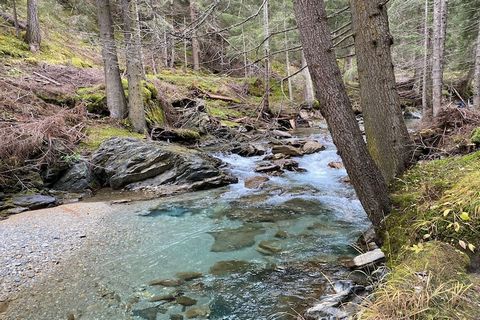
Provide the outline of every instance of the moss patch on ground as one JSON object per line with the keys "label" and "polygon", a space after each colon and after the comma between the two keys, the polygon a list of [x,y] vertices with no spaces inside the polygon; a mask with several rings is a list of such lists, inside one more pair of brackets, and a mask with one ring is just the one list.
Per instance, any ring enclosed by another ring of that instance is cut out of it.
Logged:
{"label": "moss patch on ground", "polygon": [[478,276],[467,273],[470,257],[476,255],[480,244],[480,151],[467,155],[421,163],[410,170],[394,184],[391,196],[394,206],[394,212],[387,217],[383,237],[384,243],[383,250],[389,258],[389,266],[392,271],[362,310],[360,319],[477,319],[478,313],[477,302],[480,298],[480,282]]}
{"label": "moss patch on ground", "polygon": [[93,151],[97,149],[103,142],[111,138],[116,137],[130,137],[140,139],[144,138],[143,134],[136,133],[129,130],[125,128],[118,126],[110,125],[104,124],[106,125],[101,125],[87,128],[86,133],[86,139],[82,142],[81,147],[89,151]]}

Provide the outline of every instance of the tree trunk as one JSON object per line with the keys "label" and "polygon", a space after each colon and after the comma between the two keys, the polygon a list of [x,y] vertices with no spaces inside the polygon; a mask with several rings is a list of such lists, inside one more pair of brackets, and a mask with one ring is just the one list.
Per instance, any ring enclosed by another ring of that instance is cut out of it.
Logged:
{"label": "tree trunk", "polygon": [[[193,69],[195,70],[199,70],[200,68],[200,48],[198,39],[196,36],[196,30],[192,30],[192,49]],[[196,1],[194,0],[190,0],[190,7],[189,5],[190,13],[190,17],[192,24],[196,19]]]}
{"label": "tree trunk", "polygon": [[16,0],[13,0],[13,16],[14,20],[15,32],[17,39],[20,35],[20,28],[18,20],[18,16],[16,4]]}
{"label": "tree trunk", "polygon": [[355,36],[355,50],[356,54],[360,87],[360,102],[364,119],[368,150],[379,168],[387,184],[391,183],[396,176],[404,172],[410,157],[410,138],[403,117],[396,85],[393,63],[391,56],[391,46],[393,42],[389,29],[387,10],[383,0],[351,0],[350,5],[352,16],[352,25]]}
{"label": "tree trunk", "polygon": [[38,9],[37,0],[27,0],[27,25],[26,40],[29,46],[31,52],[36,52],[40,49],[41,39],[40,22],[39,24]]}
{"label": "tree trunk", "polygon": [[422,86],[422,109],[423,107],[422,122],[427,123],[431,122],[433,118],[432,99],[432,81],[431,46],[431,30],[429,24],[429,0],[425,0],[424,27],[424,52],[423,63]]}
{"label": "tree trunk", "polygon": [[[186,70],[188,67],[188,41],[186,35],[184,37],[184,69]],[[184,17],[184,33],[187,28],[186,17]]]}
{"label": "tree trunk", "polygon": [[305,97],[305,101],[310,108],[313,107],[313,106],[315,99],[313,84],[309,68],[308,67],[303,50],[302,52],[302,65],[305,84],[305,89],[304,93]]}
{"label": "tree trunk", "polygon": [[263,107],[261,111],[261,116],[263,117],[271,114],[270,109],[270,93],[271,89],[270,86],[271,72],[270,49],[270,43],[269,39],[270,35],[269,18],[269,0],[266,0],[264,4],[263,13],[263,20],[264,36],[265,40],[264,44],[265,58],[265,91],[264,96]]}
{"label": "tree trunk", "polygon": [[433,117],[436,117],[439,113],[442,107],[443,72],[444,64],[445,36],[446,32],[447,12],[447,0],[434,0],[433,23],[433,31],[434,35],[433,44],[433,50],[432,57],[433,55],[432,74],[432,99]]}
{"label": "tree trunk", "polygon": [[361,133],[343,82],[340,70],[337,64],[323,0],[294,0],[295,13],[301,40],[316,90],[317,97],[320,103],[320,109],[328,124],[330,132],[357,194],[367,214],[376,229],[380,228],[385,215],[389,213],[390,207],[386,184],[378,168],[369,154]]}
{"label": "tree trunk", "polygon": [[105,83],[106,87],[107,106],[110,112],[110,117],[114,119],[122,119],[126,117],[127,113],[127,105],[124,91],[122,86],[117,54],[111,11],[109,0],[96,0],[97,8],[98,21],[102,46],[102,56],[104,64]]}
{"label": "tree trunk", "polygon": [[124,29],[125,45],[127,69],[128,87],[128,100],[129,118],[135,130],[140,133],[144,132],[146,128],[145,113],[143,99],[142,69],[143,71],[139,24],[136,0],[122,0],[122,12],[124,23]]}
{"label": "tree trunk", "polygon": [[474,83],[473,89],[474,93],[473,104],[475,108],[480,109],[480,23],[479,21],[476,49],[475,64],[474,78],[473,85]]}
{"label": "tree trunk", "polygon": [[[293,99],[293,95],[292,80],[290,77],[291,75],[290,68],[290,62],[289,49],[288,51],[289,45],[288,32],[284,32],[284,44],[286,52],[285,53],[285,58],[286,68],[288,88],[289,99],[292,103]],[[286,20],[284,20],[284,30],[288,29],[287,28]],[[284,5],[285,7],[285,3],[284,1]]]}

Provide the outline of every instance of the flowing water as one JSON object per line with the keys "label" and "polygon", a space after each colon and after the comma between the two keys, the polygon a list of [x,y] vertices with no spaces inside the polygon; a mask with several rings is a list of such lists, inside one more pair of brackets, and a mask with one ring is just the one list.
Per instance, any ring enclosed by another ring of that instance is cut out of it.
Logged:
{"label": "flowing water", "polygon": [[[370,225],[351,187],[341,180],[347,176],[345,170],[329,168],[328,162],[341,161],[327,134],[317,132],[310,137],[325,143],[327,150],[296,159],[307,171],[302,173],[288,172],[281,176],[271,178],[261,190],[252,190],[244,188],[244,179],[259,175],[254,172],[255,165],[262,157],[245,158],[235,155],[215,155],[227,163],[240,182],[222,189],[193,193],[164,200],[152,207],[145,207],[108,217],[103,241],[83,253],[76,265],[60,276],[63,285],[45,285],[45,292],[34,309],[39,319],[65,319],[68,312],[72,312],[78,319],[170,319],[172,314],[201,313],[209,312],[209,319],[295,319],[296,312],[301,312],[319,298],[329,285],[329,280],[346,276],[346,271],[338,266],[338,258],[356,253],[349,245]],[[155,279],[176,279],[179,272],[201,272],[201,277],[170,287],[148,284]],[[151,302],[152,298],[168,294],[196,299],[196,305],[185,307],[170,301]]]}

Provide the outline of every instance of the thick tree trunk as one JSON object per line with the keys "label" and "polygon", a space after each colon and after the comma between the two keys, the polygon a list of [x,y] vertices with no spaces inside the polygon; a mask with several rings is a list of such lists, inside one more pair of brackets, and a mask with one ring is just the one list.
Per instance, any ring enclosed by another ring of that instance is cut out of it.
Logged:
{"label": "thick tree trunk", "polygon": [[393,42],[389,29],[387,10],[383,0],[351,0],[350,5],[352,16],[352,25],[355,36],[355,49],[357,60],[360,88],[360,101],[364,119],[368,150],[382,173],[387,184],[391,183],[396,176],[404,172],[410,157],[410,138],[403,117],[396,85],[393,63],[390,48]]}
{"label": "thick tree trunk", "polygon": [[447,17],[447,0],[434,0],[433,23],[433,32],[434,34],[432,55],[433,59],[432,70],[432,100],[433,116],[436,117],[439,113],[442,107],[443,72],[444,66],[444,59],[445,41]]}
{"label": "thick tree trunk", "polygon": [[429,0],[425,0],[424,25],[424,52],[423,63],[422,86],[422,110],[423,108],[422,121],[423,123],[427,123],[431,122],[433,118],[432,99],[432,81],[431,46],[431,30],[429,24]]}
{"label": "thick tree trunk", "polygon": [[139,24],[137,6],[136,0],[122,0],[122,12],[124,23],[125,46],[127,67],[128,89],[128,100],[129,118],[135,130],[140,133],[144,132],[146,128],[145,113],[144,109],[142,75],[143,71]]}
{"label": "thick tree trunk", "polygon": [[122,119],[126,117],[127,113],[127,107],[125,95],[122,85],[118,61],[116,45],[114,37],[114,31],[109,0],[96,0],[97,8],[98,21],[102,46],[102,54],[104,65],[105,82],[106,88],[107,106],[110,112],[110,117],[116,119]]}
{"label": "thick tree trunk", "polygon": [[36,52],[40,49],[41,39],[41,35],[39,19],[38,14],[38,7],[37,0],[27,0],[27,25],[26,40],[28,44],[31,52]]}
{"label": "thick tree trunk", "polygon": [[[196,35],[196,30],[194,30],[193,29],[191,43],[192,41],[192,49],[193,69],[195,70],[199,70],[200,68],[200,47],[198,39]],[[190,13],[190,17],[192,23],[196,20],[196,12],[197,10],[196,5],[196,1],[194,0],[190,0],[190,7],[189,5]]]}
{"label": "thick tree trunk", "polygon": [[480,21],[479,21],[477,41],[476,45],[475,66],[473,86],[474,94],[473,103],[474,107],[480,109]]}
{"label": "thick tree trunk", "polygon": [[305,101],[310,108],[313,107],[313,106],[315,99],[313,84],[309,68],[308,67],[303,50],[302,52],[302,63],[303,73],[305,84],[305,92],[304,90]]}
{"label": "thick tree trunk", "polygon": [[294,0],[295,13],[301,40],[316,90],[317,97],[320,103],[320,109],[328,124],[334,142],[342,159],[357,194],[368,216],[377,229],[381,226],[384,216],[389,213],[390,205],[386,184],[378,168],[369,154],[357,122],[343,82],[340,70],[337,64],[327,20],[327,16],[323,0]]}

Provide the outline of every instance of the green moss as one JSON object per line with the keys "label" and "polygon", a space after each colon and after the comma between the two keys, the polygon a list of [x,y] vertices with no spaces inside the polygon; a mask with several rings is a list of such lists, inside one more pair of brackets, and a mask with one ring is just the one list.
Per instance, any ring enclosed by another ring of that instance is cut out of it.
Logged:
{"label": "green moss", "polygon": [[187,129],[181,128],[179,129],[173,129],[174,132],[179,136],[186,140],[198,140],[200,139],[200,135],[198,131],[190,129]]}
{"label": "green moss", "polygon": [[460,157],[453,157],[419,164],[410,170],[394,184],[394,189],[391,196],[395,208],[393,212],[386,220],[385,245],[388,246],[387,251],[393,259],[403,249],[421,241],[427,241],[433,239],[453,244],[460,248],[465,246],[472,245],[476,248],[480,247],[480,151],[472,154]]}
{"label": "green moss", "polygon": [[81,146],[86,149],[91,151],[95,150],[105,141],[111,138],[116,137],[131,137],[141,139],[145,138],[143,134],[136,133],[124,128],[116,126],[102,125],[103,126],[98,126],[87,128],[86,133],[86,139],[82,142]]}
{"label": "green moss", "polygon": [[478,145],[480,145],[480,128],[475,128],[477,129],[474,129],[472,133],[471,138],[472,143],[474,143]]}
{"label": "green moss", "polygon": [[0,56],[7,56],[13,58],[22,58],[27,57],[30,53],[28,45],[22,40],[16,37],[12,34],[0,34]]}
{"label": "green moss", "polygon": [[231,118],[238,118],[243,116],[242,112],[239,111],[234,109],[230,108],[228,103],[224,101],[216,100],[207,100],[206,103],[207,110],[208,114],[214,117],[218,118],[222,120],[227,120]]}
{"label": "green moss", "polygon": [[77,57],[72,57],[70,61],[72,65],[78,68],[89,68],[93,67],[92,63],[91,62],[81,58]]}
{"label": "green moss", "polygon": [[107,105],[105,89],[103,85],[98,86],[82,88],[78,89],[76,93],[76,99],[77,101],[85,103],[88,112],[96,114],[101,114],[105,115],[108,114],[108,109]]}

